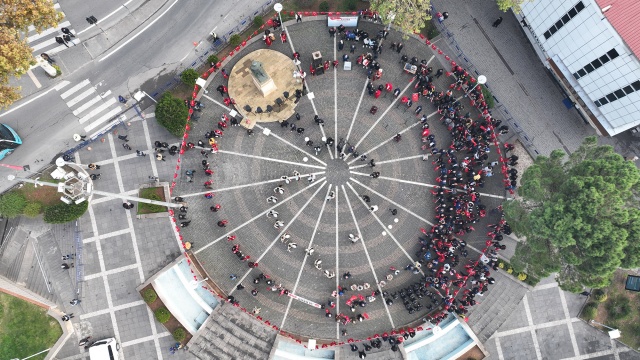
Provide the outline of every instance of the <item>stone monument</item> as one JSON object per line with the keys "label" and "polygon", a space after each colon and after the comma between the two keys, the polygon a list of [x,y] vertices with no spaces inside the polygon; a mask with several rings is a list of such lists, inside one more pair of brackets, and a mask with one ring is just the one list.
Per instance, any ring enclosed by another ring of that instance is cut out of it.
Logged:
{"label": "stone monument", "polygon": [[273,80],[266,72],[263,67],[262,63],[254,60],[251,65],[250,68],[251,75],[254,83],[261,92],[263,96],[266,96],[277,89],[277,88]]}

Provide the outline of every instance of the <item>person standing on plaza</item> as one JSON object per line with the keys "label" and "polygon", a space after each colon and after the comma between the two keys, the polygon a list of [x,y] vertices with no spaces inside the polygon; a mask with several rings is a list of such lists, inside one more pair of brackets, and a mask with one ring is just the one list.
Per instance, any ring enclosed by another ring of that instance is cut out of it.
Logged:
{"label": "person standing on plaza", "polygon": [[299,12],[297,12],[296,15],[296,23],[301,22],[302,22],[302,14]]}
{"label": "person standing on plaza", "polygon": [[502,23],[503,19],[504,18],[500,17],[496,20],[495,20],[493,24],[491,25],[496,28]]}

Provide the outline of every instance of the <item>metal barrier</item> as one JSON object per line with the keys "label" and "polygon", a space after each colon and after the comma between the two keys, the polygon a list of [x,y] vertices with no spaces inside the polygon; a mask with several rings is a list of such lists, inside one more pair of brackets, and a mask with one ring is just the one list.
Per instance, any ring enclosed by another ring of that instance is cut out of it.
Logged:
{"label": "metal barrier", "polygon": [[[520,141],[528,152],[534,158],[541,154],[532,142],[533,138],[526,134],[526,133],[511,114],[503,103],[492,93],[495,104],[491,111],[492,114],[496,115],[509,125],[510,129],[516,133]],[[432,4],[432,20],[440,32],[442,40],[446,41],[453,52],[451,55],[456,56],[458,64],[468,70],[469,73],[474,73],[476,78],[481,73],[469,58],[462,49],[455,39],[455,37],[447,28],[445,24],[438,21],[436,15],[437,11]],[[487,82],[484,86],[491,91],[491,88]]]}

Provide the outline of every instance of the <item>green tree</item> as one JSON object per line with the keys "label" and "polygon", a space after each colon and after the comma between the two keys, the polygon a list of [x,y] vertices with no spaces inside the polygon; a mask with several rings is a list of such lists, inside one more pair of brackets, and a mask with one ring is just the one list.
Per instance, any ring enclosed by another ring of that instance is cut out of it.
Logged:
{"label": "green tree", "polygon": [[583,287],[598,288],[606,287],[611,281],[614,272],[618,267],[633,268],[640,266],[640,212],[638,198],[640,186],[640,172],[633,162],[626,161],[609,146],[598,146],[596,137],[588,137],[577,151],[565,159],[564,151],[554,150],[549,157],[539,156],[523,174],[519,194],[523,197],[523,201],[514,201],[506,205],[505,215],[516,233],[527,237],[527,242],[517,248],[514,263],[522,265],[528,273],[541,277],[559,271],[558,281],[564,290],[581,291]]}
{"label": "green tree", "polygon": [[233,47],[240,45],[240,44],[242,41],[242,39],[239,34],[234,34],[229,38],[229,42]]}
{"label": "green tree", "polygon": [[156,111],[155,112],[158,123],[167,129],[172,134],[179,137],[183,135],[187,121],[187,118],[189,114],[187,105],[181,99],[174,97],[169,93],[164,93],[156,107]]}
{"label": "green tree", "polygon": [[84,201],[79,204],[70,204],[60,203],[56,205],[50,206],[45,209],[43,218],[44,222],[53,224],[66,223],[75,220],[79,218],[85,213],[88,208],[88,201]]}
{"label": "green tree", "polygon": [[430,0],[371,0],[370,5],[371,9],[379,13],[383,23],[387,24],[391,23],[401,31],[405,39],[411,34],[418,32],[426,26],[426,22],[431,19],[430,10]]}
{"label": "green tree", "polygon": [[183,83],[190,86],[194,86],[196,84],[196,80],[199,78],[200,74],[195,70],[191,68],[189,68],[182,72],[180,76]]}
{"label": "green tree", "polygon": [[38,216],[41,213],[42,209],[42,204],[38,202],[30,202],[23,208],[23,213],[25,216],[34,218]]}
{"label": "green tree", "polygon": [[24,210],[27,205],[27,201],[23,194],[16,191],[12,191],[5,194],[0,197],[0,213],[3,217],[12,218],[16,217],[22,214]]}
{"label": "green tree", "polygon": [[531,1],[529,0],[496,0],[498,7],[500,10],[505,12],[511,9],[516,13],[520,13],[521,11],[521,5],[526,1]]}

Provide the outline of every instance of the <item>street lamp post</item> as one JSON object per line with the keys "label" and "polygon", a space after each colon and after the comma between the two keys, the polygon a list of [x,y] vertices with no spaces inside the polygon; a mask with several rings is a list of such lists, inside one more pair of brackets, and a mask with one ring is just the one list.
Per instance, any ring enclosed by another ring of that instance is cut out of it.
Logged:
{"label": "street lamp post", "polygon": [[611,339],[616,339],[621,337],[621,333],[620,330],[612,328],[603,324],[599,323],[592,319],[592,320],[589,321],[590,324],[596,324],[606,328],[609,329],[608,334]]}
{"label": "street lamp post", "polygon": [[477,79],[477,84],[465,93],[464,97],[468,97],[469,93],[475,89],[477,87],[486,83],[487,81],[487,80],[486,76],[482,75],[479,75]]}
{"label": "street lamp post", "polygon": [[274,9],[278,14],[279,20],[282,27],[284,30],[284,26],[282,22],[281,16],[281,12],[283,8],[283,5],[280,3],[275,3],[274,5]]}

